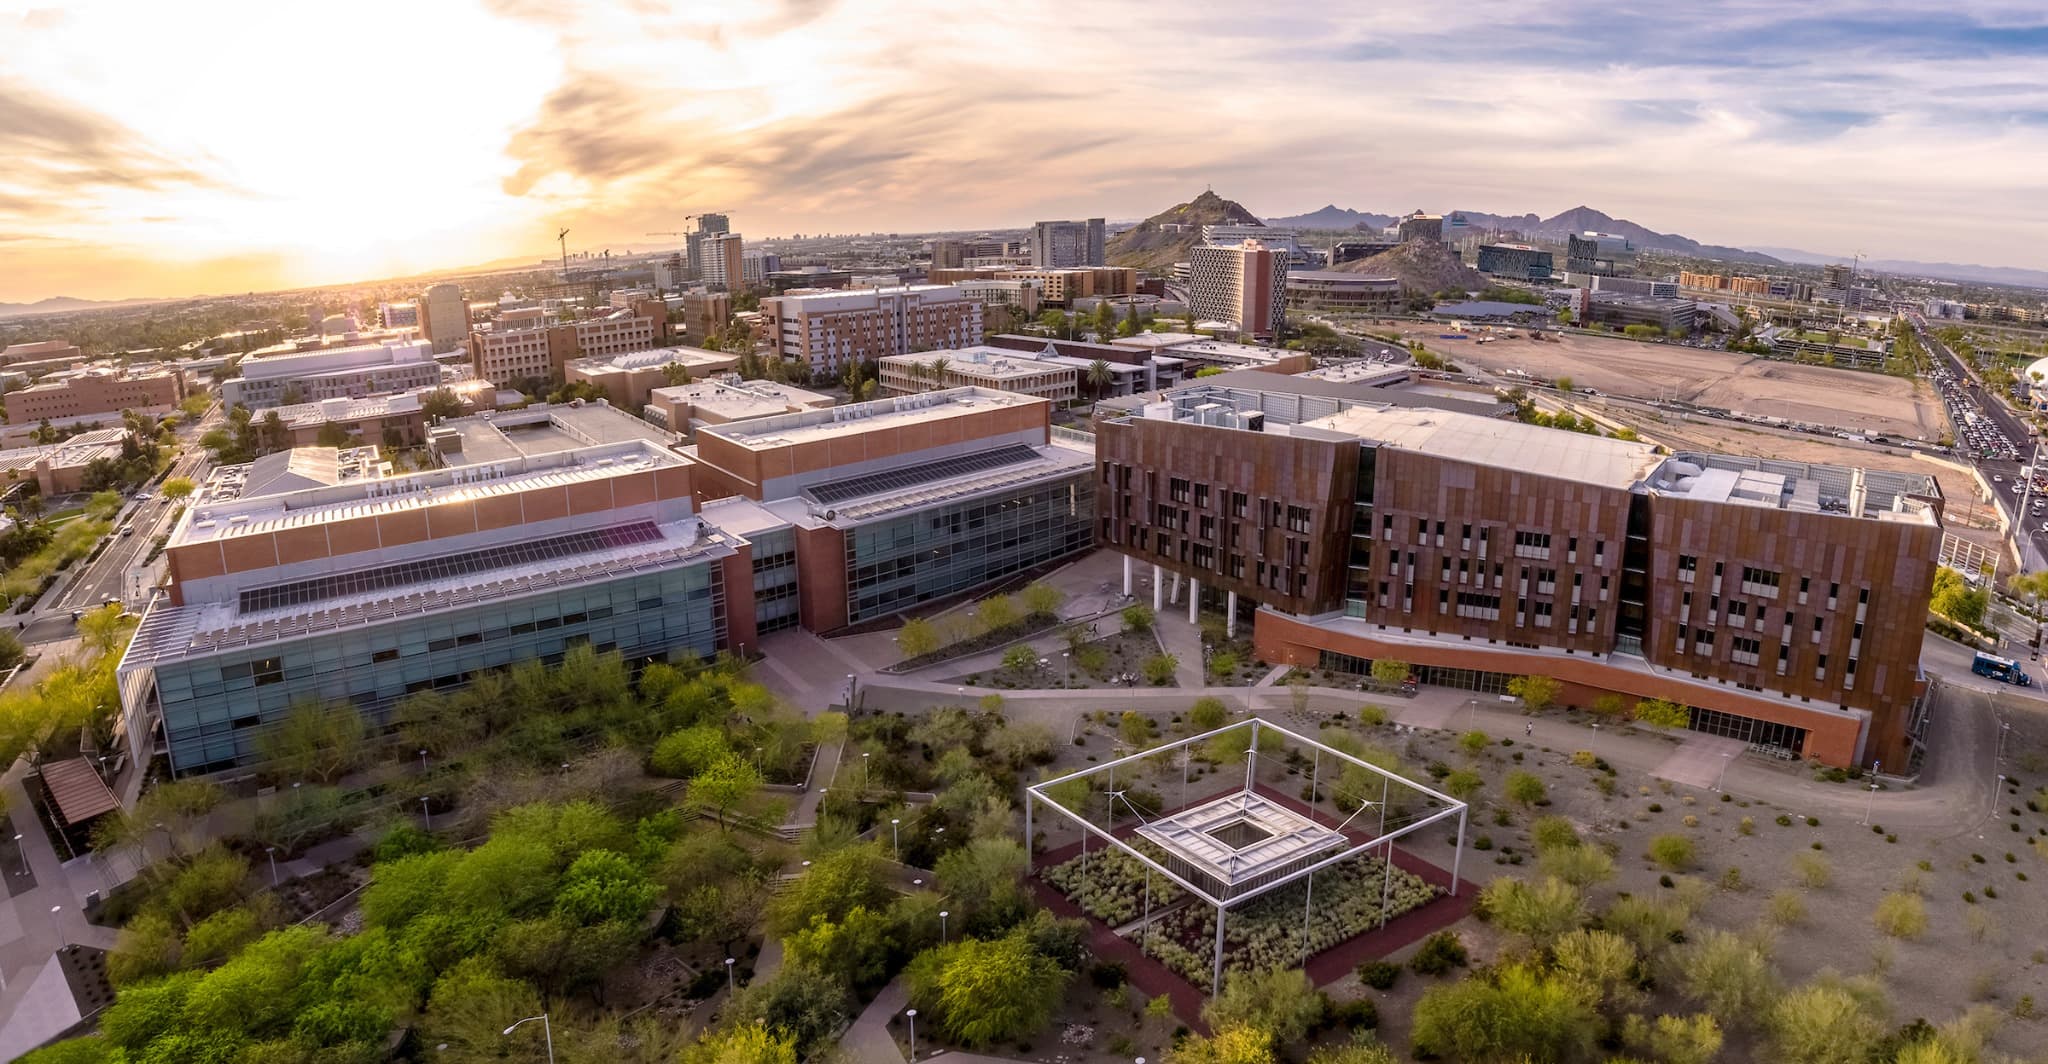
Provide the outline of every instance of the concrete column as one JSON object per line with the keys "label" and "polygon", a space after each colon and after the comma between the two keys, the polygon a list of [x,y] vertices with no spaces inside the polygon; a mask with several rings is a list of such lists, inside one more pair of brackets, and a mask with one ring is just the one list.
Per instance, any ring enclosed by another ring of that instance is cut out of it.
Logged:
{"label": "concrete column", "polygon": [[1153,607],[1156,614],[1162,610],[1164,605],[1163,598],[1165,582],[1162,567],[1155,563],[1153,567]]}
{"label": "concrete column", "polygon": [[1127,597],[1132,594],[1133,586],[1133,561],[1129,555],[1122,555],[1122,593]]}
{"label": "concrete column", "polygon": [[1197,623],[1198,619],[1199,593],[1199,582],[1190,576],[1189,585],[1188,608],[1188,620],[1191,625]]}
{"label": "concrete column", "polygon": [[1237,623],[1237,593],[1230,590],[1227,594],[1226,615],[1226,636],[1235,636]]}

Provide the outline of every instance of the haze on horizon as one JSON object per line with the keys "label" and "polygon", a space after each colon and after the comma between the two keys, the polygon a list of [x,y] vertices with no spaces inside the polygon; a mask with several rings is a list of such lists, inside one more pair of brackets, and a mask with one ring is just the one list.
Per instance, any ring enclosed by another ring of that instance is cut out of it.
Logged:
{"label": "haze on horizon", "polygon": [[555,227],[570,227],[572,250],[649,243],[699,209],[725,209],[742,234],[973,229],[1073,216],[1143,217],[1210,186],[1265,216],[1332,204],[1370,210],[1452,209],[1553,213],[1581,203],[1706,242],[2042,268],[2048,214],[2037,176],[2048,168],[2048,21],[2038,4],[1741,0],[1715,5],[1378,3],[1366,11],[1297,3],[1021,4],[972,0],[653,2],[570,0],[377,0],[334,6],[211,0],[188,4],[0,2],[0,251],[0,301],[161,296],[347,282],[553,252]]}

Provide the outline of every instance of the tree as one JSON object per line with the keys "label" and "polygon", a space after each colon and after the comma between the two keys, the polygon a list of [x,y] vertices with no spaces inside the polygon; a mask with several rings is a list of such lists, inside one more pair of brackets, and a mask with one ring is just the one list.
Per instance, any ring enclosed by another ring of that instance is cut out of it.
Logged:
{"label": "tree", "polygon": [[928,619],[915,617],[906,621],[899,631],[897,638],[898,649],[906,659],[914,659],[936,652],[943,644],[937,629]]}
{"label": "tree", "polygon": [[1446,776],[1441,784],[1446,793],[1462,801],[1478,793],[1484,786],[1484,778],[1470,769],[1457,769]]}
{"label": "tree", "polygon": [[1607,693],[1595,697],[1591,705],[1592,711],[1600,716],[1611,719],[1620,719],[1627,711],[1627,703],[1621,696],[1611,693]]}
{"label": "tree", "polygon": [[133,627],[133,620],[127,617],[122,606],[112,603],[84,612],[76,624],[83,646],[93,655],[109,655],[122,646]]}
{"label": "tree", "polygon": [[734,1027],[756,1024],[791,1037],[799,1053],[807,1055],[827,1047],[851,1011],[851,1002],[844,985],[814,970],[798,965],[787,965],[773,975],[742,988],[729,1002],[723,1018]]}
{"label": "tree", "polygon": [[1137,633],[1145,632],[1151,630],[1155,623],[1155,614],[1151,607],[1138,604],[1134,604],[1123,608],[1119,616],[1126,632]]}
{"label": "tree", "polygon": [[1107,360],[1098,358],[1091,361],[1085,372],[1084,381],[1094,395],[1099,398],[1114,382],[1114,371]]}
{"label": "tree", "polygon": [[1210,654],[1208,664],[1211,677],[1219,681],[1227,679],[1237,671],[1239,663],[1235,654],[1227,650],[1218,649]]}
{"label": "tree", "polygon": [[465,401],[451,389],[444,387],[434,390],[421,397],[421,412],[431,422],[437,422],[449,418],[460,417],[466,409]]}
{"label": "tree", "polygon": [[1509,773],[1503,781],[1503,794],[1510,801],[1523,806],[1532,806],[1544,801],[1547,793],[1541,778],[1530,772],[1517,770]]}
{"label": "tree", "polygon": [[1585,901],[1577,887],[1551,876],[1532,884],[1510,875],[1491,881],[1480,895],[1480,905],[1495,925],[1511,934],[1519,936],[1536,948],[1546,948],[1560,936],[1579,927],[1586,917]]}
{"label": "tree", "polygon": [[1572,393],[1575,389],[1574,380],[1568,376],[1560,376],[1555,379],[1554,384],[1558,391],[1565,393]]}
{"label": "tree", "polygon": [[965,909],[962,927],[997,932],[1005,930],[1023,917],[1029,906],[1023,880],[1027,866],[1023,846],[1010,838],[977,838],[942,855],[933,868],[940,888]]}
{"label": "tree", "polygon": [[934,1018],[939,1029],[966,1046],[975,1047],[1022,1038],[1046,1024],[1060,1001],[1069,975],[1058,963],[1034,949],[1027,931],[1023,927],[997,940],[963,938],[923,953],[913,960],[905,974],[911,1002]]}
{"label": "tree", "polygon": [[761,786],[761,775],[750,762],[734,754],[728,753],[698,774],[688,785],[688,800],[694,805],[714,811],[721,829],[725,828],[725,814]]}
{"label": "tree", "polygon": [[1534,714],[1542,712],[1554,705],[1563,685],[1554,678],[1538,675],[1526,675],[1512,678],[1507,685],[1507,693],[1521,700],[1526,713]]}
{"label": "tree", "polygon": [[798,1044],[794,1034],[770,1028],[760,1022],[746,1022],[708,1031],[681,1055],[679,1064],[798,1064]]}
{"label": "tree", "polygon": [[1375,684],[1380,687],[1392,687],[1400,685],[1409,677],[1411,670],[1407,663],[1390,659],[1375,659],[1370,666],[1370,674]]}
{"label": "tree", "polygon": [[892,924],[888,914],[857,905],[839,922],[831,922],[822,917],[814,917],[809,926],[791,933],[784,938],[784,947],[792,965],[814,969],[859,992],[870,991],[887,981],[892,956],[898,947],[892,939]]}
{"label": "tree", "polygon": [[345,448],[354,444],[354,436],[345,426],[337,422],[325,422],[318,431],[315,442],[321,447]]}
{"label": "tree", "polygon": [[1490,978],[1476,976],[1457,983],[1431,986],[1415,1007],[1412,1039],[1418,1056],[1425,1053],[1454,1060],[1496,1062],[1526,1060],[1536,1064],[1549,1064],[1581,1057],[1591,1052],[1600,1027],[1590,989],[1573,980],[1548,975],[1525,964],[1508,964],[1495,969]]}
{"label": "tree", "polygon": [[1777,990],[1777,976],[1768,959],[1755,944],[1729,932],[1709,928],[1684,945],[1677,955],[1678,987],[1686,998],[1698,1004],[1723,1023],[1731,1026],[1753,1021],[1771,1001]]}
{"label": "tree", "polygon": [[886,893],[881,877],[882,852],[877,843],[870,842],[846,847],[814,858],[812,866],[785,888],[775,901],[774,917],[777,926],[784,929],[806,928],[817,915],[839,923],[852,908],[863,905],[880,910]]}
{"label": "tree", "polygon": [[1189,719],[1192,727],[1198,732],[1212,731],[1223,726],[1228,718],[1228,708],[1222,700],[1213,696],[1204,696],[1196,700],[1190,710]]}
{"label": "tree", "polygon": [[680,362],[671,362],[662,366],[660,371],[667,385],[673,387],[688,384],[691,378],[688,367]]}
{"label": "tree", "polygon": [[1850,987],[1836,980],[1817,981],[1787,994],[1768,1010],[1766,1025],[1777,1059],[1792,1064],[1857,1064],[1868,1059],[1884,1034],[1883,1017],[1879,1003],[1851,991]]}
{"label": "tree", "polygon": [[181,501],[189,497],[196,489],[196,484],[191,478],[180,476],[167,478],[160,487],[159,491],[164,498],[174,501]]}
{"label": "tree", "polygon": [[1222,992],[1204,1006],[1203,1018],[1214,1029],[1245,1027],[1265,1032],[1280,1045],[1298,1045],[1323,1020],[1327,1001],[1300,969],[1275,968],[1259,971],[1232,971],[1226,976]]}
{"label": "tree", "polygon": [[709,724],[700,724],[670,733],[657,743],[649,759],[650,767],[659,774],[674,778],[688,778],[699,774],[724,757],[732,754],[731,744],[722,727]]}
{"label": "tree", "polygon": [[256,745],[261,756],[272,763],[279,777],[295,781],[312,780],[325,784],[332,784],[360,764],[368,742],[364,720],[349,703],[302,700],[292,705],[283,720],[260,736]]}
{"label": "tree", "polygon": [[1947,567],[1939,567],[1936,571],[1929,605],[1931,610],[1967,627],[1980,627],[1989,602],[1989,591],[1970,588],[1959,573]]}
{"label": "tree", "polygon": [[1021,619],[1015,599],[1008,595],[996,595],[981,601],[977,606],[974,614],[976,623],[983,632],[1001,631],[1010,627]]}
{"label": "tree", "polygon": [[1271,1034],[1246,1025],[1217,1029],[1211,1037],[1189,1036],[1181,1040],[1169,1050],[1167,1061],[1171,1064],[1276,1064],[1277,1060]]}
{"label": "tree", "polygon": [[118,491],[107,490],[95,492],[91,495],[85,505],[86,515],[96,520],[111,520],[120,510],[126,501]]}
{"label": "tree", "polygon": [[106,843],[139,842],[155,831],[163,831],[174,853],[182,850],[182,844],[193,839],[200,824],[227,796],[217,785],[202,779],[162,781],[142,795],[133,808],[113,819],[103,820],[96,830]]}
{"label": "tree", "polygon": [[1686,707],[1659,697],[1637,701],[1633,719],[1648,725],[1671,728],[1682,728],[1688,725],[1691,717]]}
{"label": "tree", "polygon": [[1152,736],[1152,725],[1148,718],[1135,711],[1126,711],[1119,717],[1119,735],[1124,744],[1136,750],[1141,750],[1150,744]]}
{"label": "tree", "polygon": [[1000,663],[1002,668],[1016,674],[1024,674],[1035,668],[1039,659],[1036,651],[1028,644],[1019,644],[1009,648],[1003,655]]}
{"label": "tree", "polygon": [[1026,614],[1033,616],[1054,616],[1066,598],[1065,594],[1057,588],[1042,581],[1034,581],[1026,586],[1019,594]]}
{"label": "tree", "polygon": [[1660,1015],[1653,1021],[1634,1015],[1628,1016],[1622,1031],[1623,1041],[1632,1048],[1667,1064],[1710,1064],[1722,1049],[1723,1037],[1720,1026],[1710,1014],[1696,1014],[1688,1016]]}
{"label": "tree", "polygon": [[1601,1007],[1612,1009],[1633,1006],[1642,996],[1637,951],[1625,938],[1611,931],[1582,928],[1567,932],[1556,939],[1550,947],[1556,972],[1597,990]]}

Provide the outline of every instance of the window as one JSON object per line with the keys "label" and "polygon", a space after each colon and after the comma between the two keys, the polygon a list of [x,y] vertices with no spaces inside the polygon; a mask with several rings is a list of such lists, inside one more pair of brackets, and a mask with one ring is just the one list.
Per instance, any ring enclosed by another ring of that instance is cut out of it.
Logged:
{"label": "window", "polygon": [[1230,505],[1232,516],[1241,518],[1246,516],[1248,501],[1247,495],[1240,492],[1232,492]]}
{"label": "window", "polygon": [[1690,583],[1695,579],[1698,561],[1697,557],[1692,555],[1679,555],[1677,561],[1677,578],[1682,582]]}
{"label": "window", "polygon": [[1194,506],[1206,508],[1209,504],[1210,487],[1206,484],[1197,484],[1194,488]]}
{"label": "window", "polygon": [[1741,588],[1743,593],[1768,598],[1775,598],[1778,593],[1781,577],[1779,572],[1746,566],[1742,570],[1742,581]]}
{"label": "window", "polygon": [[1189,502],[1190,481],[1183,478],[1174,477],[1169,479],[1169,495],[1172,501],[1179,503]]}
{"label": "window", "polygon": [[1754,666],[1758,664],[1760,653],[1760,643],[1757,639],[1738,636],[1731,639],[1731,659],[1735,663]]}
{"label": "window", "polygon": [[1548,533],[1517,531],[1515,535],[1514,552],[1517,557],[1523,557],[1547,560],[1549,556],[1551,537]]}
{"label": "window", "polygon": [[1287,529],[1292,532],[1301,533],[1310,533],[1311,512],[1308,508],[1289,505],[1286,509],[1287,517]]}
{"label": "window", "polygon": [[1205,514],[1199,517],[1199,534],[1201,538],[1213,540],[1215,538],[1216,524],[1216,518]]}

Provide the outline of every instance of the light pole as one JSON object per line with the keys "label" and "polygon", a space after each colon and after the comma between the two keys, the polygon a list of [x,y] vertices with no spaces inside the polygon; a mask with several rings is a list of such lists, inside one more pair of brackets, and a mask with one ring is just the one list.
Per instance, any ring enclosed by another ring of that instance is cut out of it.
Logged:
{"label": "light pole", "polygon": [[63,907],[62,905],[53,905],[50,910],[52,917],[52,923],[57,927],[60,937],[60,949],[68,951],[69,947],[68,937],[65,932],[60,919],[60,913]]}
{"label": "light pole", "polygon": [[863,793],[868,788],[869,782],[869,766],[870,752],[862,752],[863,778]]}
{"label": "light pole", "polygon": [[17,855],[20,865],[17,875],[25,878],[28,874],[28,866],[26,860],[25,849],[21,846],[25,835],[16,832],[12,837],[17,849]]}
{"label": "light pole", "polygon": [[729,957],[724,960],[725,967],[728,977],[728,991],[730,996],[736,991],[734,973],[734,966],[736,962],[736,958]]}
{"label": "light pole", "polygon": [[269,860],[269,865],[273,880],[273,889],[277,888],[280,884],[279,876],[275,860],[276,847],[268,847],[266,850]]}
{"label": "light pole", "polygon": [[915,1019],[917,1012],[916,1008],[907,1009],[905,1014],[909,1022],[910,1050],[910,1060],[915,1062],[916,1056],[915,1027]]}
{"label": "light pole", "polygon": [[897,862],[900,863],[900,835],[899,831],[900,819],[896,818],[892,818],[890,822],[892,829],[892,844]]}
{"label": "light pole", "polygon": [[1717,779],[1715,790],[1718,792],[1724,790],[1725,780],[1725,776],[1729,765],[1732,760],[1732,753],[1724,751],[1721,755],[1723,759],[1723,766]]}
{"label": "light pole", "polygon": [[1071,685],[1071,652],[1063,651],[1061,654],[1063,669],[1063,682],[1062,684],[1063,690]]}
{"label": "light pole", "polygon": [[548,1014],[544,1012],[536,1016],[524,1018],[517,1021],[503,1030],[502,1035],[509,1036],[512,1032],[525,1023],[537,1020],[543,1024],[543,1028],[548,1062],[553,1064],[554,1058],[552,1047],[551,1026]]}
{"label": "light pole", "polygon": [[942,924],[942,944],[947,940],[947,919],[949,915],[948,911],[943,910],[939,913]]}
{"label": "light pole", "polygon": [[423,774],[428,771],[427,750],[423,747],[419,752]]}

